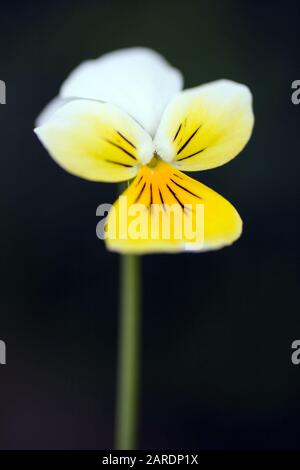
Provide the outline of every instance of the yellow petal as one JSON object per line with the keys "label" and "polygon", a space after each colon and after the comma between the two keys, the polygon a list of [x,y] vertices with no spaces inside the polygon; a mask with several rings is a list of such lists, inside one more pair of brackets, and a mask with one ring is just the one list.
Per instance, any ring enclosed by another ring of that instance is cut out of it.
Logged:
{"label": "yellow petal", "polygon": [[107,246],[110,250],[124,253],[135,253],[139,254],[161,252],[202,251],[221,248],[232,243],[240,236],[242,228],[242,222],[236,210],[228,201],[208,187],[185,175],[162,161],[156,161],[154,167],[142,166],[136,178],[115,203],[107,219],[106,242]]}
{"label": "yellow petal", "polygon": [[175,167],[184,171],[196,171],[209,169],[222,165],[232,159],[241,151],[248,141],[251,135],[254,119],[252,108],[252,98],[249,90],[246,86],[227,80],[220,80],[192,89],[181,92],[172,99],[165,111],[155,138],[157,152],[165,161],[172,162]]}
{"label": "yellow petal", "polygon": [[146,163],[153,157],[153,144],[151,138],[138,123],[117,107],[107,103],[85,100],[75,100],[62,107],[50,117],[44,125],[34,130],[55,161],[70,173],[89,180],[114,182],[132,179],[136,174],[141,162]]}

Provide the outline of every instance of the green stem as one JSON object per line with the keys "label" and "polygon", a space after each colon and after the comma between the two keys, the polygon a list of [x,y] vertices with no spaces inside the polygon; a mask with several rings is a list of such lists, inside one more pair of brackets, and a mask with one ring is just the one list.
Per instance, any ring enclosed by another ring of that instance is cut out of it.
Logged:
{"label": "green stem", "polygon": [[119,347],[118,368],[117,408],[116,425],[116,449],[123,450],[131,450],[137,448],[138,414],[138,408],[139,368],[140,346],[140,260],[139,256],[131,255],[121,255],[120,303]]}

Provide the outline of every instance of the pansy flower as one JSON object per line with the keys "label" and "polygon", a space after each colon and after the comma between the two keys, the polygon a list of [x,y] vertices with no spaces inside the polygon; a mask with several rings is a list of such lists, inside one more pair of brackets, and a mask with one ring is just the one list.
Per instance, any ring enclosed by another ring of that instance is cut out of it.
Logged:
{"label": "pansy flower", "polygon": [[[117,228],[124,214],[121,209],[121,197],[117,200],[107,220],[107,248],[123,253],[138,253],[197,251],[216,249],[231,244],[241,235],[242,221],[236,209],[224,198],[208,187],[183,173],[211,169],[224,164],[234,158],[243,148],[249,140],[254,122],[251,94],[247,86],[228,80],[220,80],[182,91],[183,81],[181,73],[172,67],[157,52],[142,48],[131,48],[107,54],[95,60],[85,62],[75,69],[63,84],[58,97],[49,104],[39,117],[36,133],[55,161],[70,173],[88,180],[100,182],[115,182],[130,181],[122,196],[126,196],[127,208],[137,204],[144,207],[149,229],[146,236],[138,238],[127,232],[119,237]],[[190,226],[196,226],[197,206],[203,207],[203,235],[200,241],[197,235],[192,239],[183,233],[180,237],[176,236],[176,222],[172,226],[168,237],[163,236],[161,226],[163,219],[169,216],[167,208],[175,205],[181,209],[183,222],[189,222]],[[164,208],[159,217],[155,216],[152,208],[155,204]],[[135,217],[127,210],[125,217],[129,220]]]}

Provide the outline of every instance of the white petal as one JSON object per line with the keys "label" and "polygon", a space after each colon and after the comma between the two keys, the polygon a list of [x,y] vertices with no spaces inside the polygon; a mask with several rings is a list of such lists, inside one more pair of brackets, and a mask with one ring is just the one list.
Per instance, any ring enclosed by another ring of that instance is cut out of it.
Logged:
{"label": "white petal", "polygon": [[85,61],[74,70],[61,87],[60,94],[62,98],[78,98],[92,99],[110,102],[120,107],[138,121],[150,134],[154,135],[165,107],[173,96],[182,89],[183,81],[181,73],[176,69],[170,66],[161,55],[147,48],[130,48],[106,54],[95,60]]}

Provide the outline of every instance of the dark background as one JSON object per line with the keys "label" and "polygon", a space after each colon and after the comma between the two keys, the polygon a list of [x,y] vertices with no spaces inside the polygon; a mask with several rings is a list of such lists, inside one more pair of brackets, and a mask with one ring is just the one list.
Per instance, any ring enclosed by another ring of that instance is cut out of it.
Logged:
{"label": "dark background", "polygon": [[143,258],[143,362],[140,440],[140,448],[252,449],[300,448],[300,368],[291,364],[291,342],[300,338],[298,262],[299,248],[299,134],[300,108],[291,103],[291,82],[299,78],[299,34],[300,8],[294,2],[214,1],[61,1],[1,2],[0,57],[0,78],[7,83],[7,104],[0,107],[1,192],[0,196],[1,222],[0,335],[7,345],[7,366],[0,366],[0,449],[106,449],[112,447],[116,380],[118,269],[120,256],[108,252],[95,235],[97,205],[115,200],[116,185],[90,183],[67,174],[52,161],[32,132],[35,118],[47,102],[56,94],[61,83],[72,69],[84,60],[118,48],[141,45],[156,49],[184,73],[186,88],[223,77],[246,83],[253,92],[256,123],[252,139],[240,156],[221,168],[193,175],[232,201],[244,219],[244,235],[234,246],[213,253],[147,256]]}

